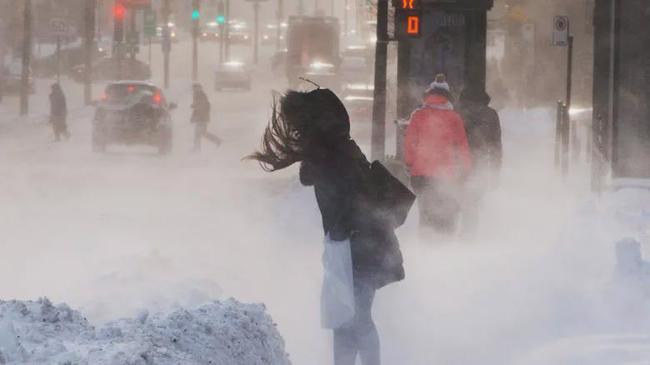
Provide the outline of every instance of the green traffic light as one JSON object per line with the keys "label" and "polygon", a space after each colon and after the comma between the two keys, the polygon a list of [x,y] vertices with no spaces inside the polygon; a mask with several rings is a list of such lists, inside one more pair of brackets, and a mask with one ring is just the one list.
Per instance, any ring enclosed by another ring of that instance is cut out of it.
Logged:
{"label": "green traffic light", "polygon": [[220,15],[216,17],[216,22],[219,24],[225,24],[226,19],[224,15]]}
{"label": "green traffic light", "polygon": [[197,21],[195,20],[199,20],[200,16],[200,11],[198,9],[194,9],[192,13],[192,20]]}

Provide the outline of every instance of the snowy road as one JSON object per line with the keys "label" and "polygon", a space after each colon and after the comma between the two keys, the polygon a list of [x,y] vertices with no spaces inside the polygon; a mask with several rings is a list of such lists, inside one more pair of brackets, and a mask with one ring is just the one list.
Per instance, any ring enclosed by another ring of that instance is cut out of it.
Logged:
{"label": "snowy road", "polygon": [[[234,297],[242,301],[265,303],[286,339],[287,348],[295,364],[330,365],[330,334],[319,328],[320,236],[319,216],[311,192],[297,184],[295,168],[271,175],[263,172],[253,163],[240,160],[254,150],[270,112],[270,88],[283,88],[283,84],[262,66],[256,71],[257,85],[251,93],[214,94],[209,90],[215,115],[211,128],[226,141],[219,149],[206,145],[202,153],[191,153],[192,130],[188,122],[190,98],[189,59],[176,57],[170,99],[181,106],[175,112],[174,153],[168,157],[159,157],[151,148],[110,148],[107,154],[92,154],[90,147],[90,108],[80,108],[80,86],[67,81],[64,85],[72,110],[70,142],[54,144],[45,117],[47,80],[39,80],[39,93],[33,97],[33,113],[29,119],[14,118],[16,99],[6,99],[0,120],[0,298],[32,299],[43,296],[83,309],[92,319],[104,320],[135,313],[139,308],[166,309],[178,304],[196,305],[208,299]],[[591,266],[576,268],[572,249],[558,261],[557,237],[578,201],[586,195],[583,189],[567,189],[552,176],[552,151],[551,114],[540,111],[503,113],[506,144],[506,164],[501,188],[486,198],[483,222],[478,242],[430,247],[417,241],[415,213],[399,232],[406,258],[407,280],[380,291],[375,309],[386,364],[507,364],[543,340],[570,331],[566,317],[580,322],[584,287],[594,283],[581,280],[597,272],[596,282],[610,273],[600,266],[610,252],[596,251]],[[365,148],[368,125],[356,125],[355,132]],[[200,66],[204,83],[209,85],[209,60]],[[567,299],[568,291],[577,290],[576,298]]]}

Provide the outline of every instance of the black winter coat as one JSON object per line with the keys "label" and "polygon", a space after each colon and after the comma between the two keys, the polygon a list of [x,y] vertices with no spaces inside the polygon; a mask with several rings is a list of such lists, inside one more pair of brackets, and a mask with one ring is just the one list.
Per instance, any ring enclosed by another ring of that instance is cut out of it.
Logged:
{"label": "black winter coat", "polygon": [[402,255],[393,227],[377,218],[372,211],[372,202],[368,200],[370,169],[370,164],[354,141],[349,140],[315,161],[303,161],[300,170],[300,178],[303,185],[314,186],[316,198],[321,212],[324,231],[333,240],[338,241],[350,239],[355,280],[369,280],[377,289],[405,278]]}
{"label": "black winter coat", "polygon": [[494,109],[480,103],[469,101],[464,101],[461,105],[460,112],[465,122],[465,127],[470,148],[474,163],[476,169],[485,169],[494,172],[500,171],[502,163],[502,145],[501,126],[498,114]]}
{"label": "black winter coat", "polygon": [[49,96],[50,102],[50,117],[52,122],[65,122],[67,115],[67,105],[65,95],[60,91],[52,91]]}
{"label": "black winter coat", "polygon": [[193,98],[191,122],[194,123],[208,123],[210,120],[210,112],[211,106],[207,96],[204,91],[195,91]]}

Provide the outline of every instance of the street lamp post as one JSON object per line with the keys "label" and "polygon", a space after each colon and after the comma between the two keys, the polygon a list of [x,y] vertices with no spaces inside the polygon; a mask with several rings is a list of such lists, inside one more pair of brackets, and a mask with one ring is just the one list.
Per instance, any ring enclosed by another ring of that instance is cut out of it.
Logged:
{"label": "street lamp post", "polygon": [[32,44],[32,7],[31,0],[25,0],[24,5],[23,43],[22,56],[22,70],[21,77],[20,100],[20,115],[27,115],[29,108],[29,85]]}
{"label": "street lamp post", "polygon": [[259,11],[261,3],[268,0],[245,0],[252,3],[254,12],[254,38],[253,43],[254,41],[253,54],[253,62],[256,66],[259,61]]}

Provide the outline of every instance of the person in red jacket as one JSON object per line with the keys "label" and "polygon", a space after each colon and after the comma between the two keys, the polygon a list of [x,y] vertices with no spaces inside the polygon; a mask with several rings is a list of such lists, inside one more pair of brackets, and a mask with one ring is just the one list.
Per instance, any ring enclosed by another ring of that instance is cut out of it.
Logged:
{"label": "person in red jacket", "polygon": [[460,197],[465,179],[470,173],[473,166],[463,119],[453,108],[448,85],[443,75],[438,75],[425,94],[423,105],[411,115],[404,142],[404,150],[405,161],[411,176],[411,182],[418,198],[421,228],[430,228],[441,234],[452,235],[456,232],[460,210]]}

